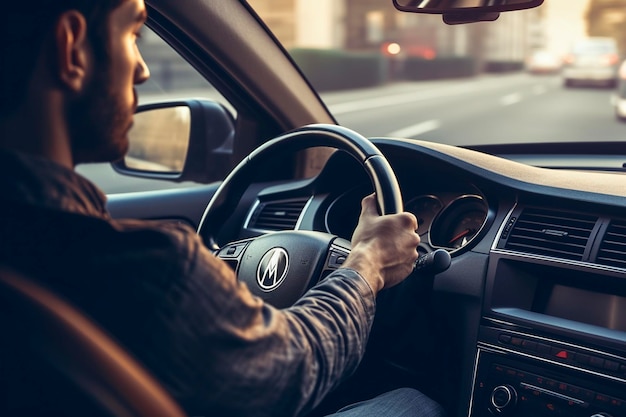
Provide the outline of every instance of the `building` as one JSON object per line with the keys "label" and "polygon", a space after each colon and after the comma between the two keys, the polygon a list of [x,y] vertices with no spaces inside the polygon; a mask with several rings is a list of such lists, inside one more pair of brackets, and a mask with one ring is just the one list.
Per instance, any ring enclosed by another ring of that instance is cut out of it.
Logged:
{"label": "building", "polygon": [[[515,13],[503,13],[496,22],[478,23],[463,25],[444,25],[440,15],[409,14],[396,11],[391,5],[391,1],[366,0],[250,0],[251,4],[272,29],[277,38],[289,49],[296,47],[330,49],[343,49],[353,51],[380,51],[391,43],[400,45],[400,54],[428,59],[453,56],[472,56],[479,62],[490,60],[523,62],[531,50],[539,49],[546,44],[542,8]],[[516,30],[510,30],[513,25]]]}
{"label": "building", "polygon": [[590,2],[586,17],[587,19],[588,34],[591,36],[604,36],[611,37],[617,40],[622,55],[626,55],[626,0],[590,0]]}

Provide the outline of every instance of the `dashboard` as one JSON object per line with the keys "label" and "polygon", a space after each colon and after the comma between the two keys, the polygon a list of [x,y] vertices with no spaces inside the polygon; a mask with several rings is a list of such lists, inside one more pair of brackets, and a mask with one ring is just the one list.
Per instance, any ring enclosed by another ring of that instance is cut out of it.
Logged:
{"label": "dashboard", "polygon": [[[372,348],[386,363],[411,375],[422,389],[439,387],[428,393],[463,417],[502,416],[516,417],[626,415],[626,202],[626,190],[622,174],[541,169],[465,149],[436,144],[380,138],[372,140],[386,156],[398,178],[403,193],[404,207],[418,218],[422,254],[443,248],[452,255],[452,267],[435,277],[411,276],[397,288],[379,297],[379,316],[372,333]],[[240,239],[283,228],[327,232],[349,240],[358,219],[362,197],[373,191],[368,177],[351,158],[337,151],[316,178],[274,184],[254,190],[249,198],[251,208],[241,215]],[[273,215],[292,219],[288,224],[277,222]]]}
{"label": "dashboard", "polygon": [[[449,269],[432,277],[414,273],[401,284],[378,295],[376,318],[368,347],[368,355],[375,358],[371,381],[380,381],[381,369],[416,387],[445,406],[452,417],[626,416],[626,178],[622,173],[538,168],[468,149],[410,140],[372,139],[393,167],[402,191],[405,208],[418,217],[422,253],[443,247],[453,258]],[[259,172],[217,237],[227,243],[280,230],[326,231],[348,240],[358,220],[361,198],[373,190],[368,176],[357,162],[345,154],[336,151],[316,177],[305,179],[262,178]],[[139,217],[139,213],[127,211],[125,206],[141,207],[143,217],[166,218],[157,209],[170,206],[157,198],[172,198],[150,195],[141,206],[133,196],[109,196],[109,207],[116,217]],[[201,188],[177,193],[195,210],[188,218],[198,218],[206,206],[207,194],[216,190]]]}

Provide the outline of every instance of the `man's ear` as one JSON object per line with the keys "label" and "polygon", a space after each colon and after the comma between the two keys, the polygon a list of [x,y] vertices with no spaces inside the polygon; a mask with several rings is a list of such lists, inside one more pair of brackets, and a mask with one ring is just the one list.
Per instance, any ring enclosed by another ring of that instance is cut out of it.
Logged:
{"label": "man's ear", "polygon": [[73,10],[64,12],[57,20],[55,28],[55,39],[57,47],[56,66],[57,73],[62,84],[71,91],[80,92],[84,86],[89,72],[90,58],[90,46],[87,37],[87,23],[84,16],[80,12]]}

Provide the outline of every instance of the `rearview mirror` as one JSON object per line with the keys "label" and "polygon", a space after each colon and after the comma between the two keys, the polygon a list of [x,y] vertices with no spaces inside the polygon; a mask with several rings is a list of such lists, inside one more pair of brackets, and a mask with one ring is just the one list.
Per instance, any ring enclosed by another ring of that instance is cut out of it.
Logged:
{"label": "rearview mirror", "polygon": [[461,13],[484,14],[526,9],[536,7],[542,4],[544,0],[393,0],[394,6],[399,10],[407,12],[438,14],[454,14]]}

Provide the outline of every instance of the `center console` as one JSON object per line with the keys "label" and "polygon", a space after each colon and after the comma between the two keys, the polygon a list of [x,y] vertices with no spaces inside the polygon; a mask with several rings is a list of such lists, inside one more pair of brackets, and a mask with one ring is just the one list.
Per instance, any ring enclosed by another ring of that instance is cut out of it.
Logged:
{"label": "center console", "polygon": [[557,416],[562,417],[626,417],[626,274],[614,268],[601,268],[577,263],[539,257],[525,256],[495,249],[490,256],[485,303],[478,339],[469,417],[490,417],[494,416],[531,417]]}

